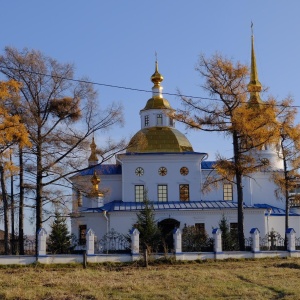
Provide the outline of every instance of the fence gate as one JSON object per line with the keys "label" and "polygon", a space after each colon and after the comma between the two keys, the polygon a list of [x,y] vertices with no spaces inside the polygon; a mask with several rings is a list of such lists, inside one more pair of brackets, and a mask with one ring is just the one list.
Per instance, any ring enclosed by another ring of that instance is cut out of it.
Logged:
{"label": "fence gate", "polygon": [[128,237],[115,231],[116,230],[112,229],[100,239],[95,241],[95,253],[111,254],[114,253],[130,253],[131,251],[130,237],[128,235]]}
{"label": "fence gate", "polygon": [[265,237],[261,238],[260,239],[260,249],[265,251],[270,250],[270,251],[279,250],[285,250],[285,240],[279,233],[275,231],[270,231]]}

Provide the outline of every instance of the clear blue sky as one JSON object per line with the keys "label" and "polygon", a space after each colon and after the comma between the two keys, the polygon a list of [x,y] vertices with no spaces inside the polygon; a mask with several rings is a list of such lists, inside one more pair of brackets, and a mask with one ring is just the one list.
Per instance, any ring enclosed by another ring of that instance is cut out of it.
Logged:
{"label": "clear blue sky", "polygon": [[[8,45],[21,49],[25,47],[39,50],[61,62],[75,63],[77,79],[86,75],[91,81],[152,91],[150,77],[154,70],[155,50],[158,54],[159,68],[165,79],[163,83],[164,92],[175,93],[178,87],[185,94],[197,96],[206,96],[199,86],[200,79],[194,68],[200,53],[210,56],[216,52],[250,65],[250,23],[254,22],[255,44],[259,76],[261,83],[269,88],[269,93],[280,99],[290,94],[295,98],[295,104],[300,105],[299,77],[300,63],[300,0],[279,1],[267,0],[205,0],[188,0],[184,1],[172,0],[127,0],[112,1],[90,0],[86,1],[72,0],[53,0],[49,1],[33,0],[17,0],[13,1],[2,1],[0,11],[1,32],[0,37],[0,52]],[[114,130],[109,133],[116,139],[132,135],[140,129],[139,109],[142,109],[151,94],[105,87],[96,87],[99,93],[99,104],[104,106],[113,101],[123,103],[126,124],[121,130]],[[231,154],[231,146],[229,142],[223,142],[223,138],[214,134],[206,135],[200,132],[194,132],[187,135],[196,151],[209,153],[212,160],[216,151]],[[179,102],[175,96],[166,96],[172,106],[177,109]],[[100,146],[103,136],[95,136]],[[184,127],[176,127],[184,132]]]}
{"label": "clear blue sky", "polygon": [[[37,0],[2,1],[0,15],[1,28],[0,41],[0,52],[7,46],[13,46],[19,49],[26,47],[39,50],[61,62],[75,63],[76,69],[76,77],[88,76],[91,81],[140,89],[151,90],[152,84],[149,79],[154,70],[155,50],[158,54],[160,72],[164,75],[164,92],[175,93],[177,88],[187,95],[206,96],[199,87],[200,79],[194,68],[200,53],[209,56],[218,51],[225,56],[250,64],[250,23],[254,23],[256,53],[260,80],[262,84],[269,87],[269,93],[280,99],[290,94],[295,97],[295,103],[300,105],[299,77],[300,63],[300,0],[283,1],[265,0],[242,1],[238,0],[211,0],[207,1],[191,0],[187,1],[169,0],[138,1],[64,0],[41,1]],[[140,129],[139,111],[144,105],[150,94],[98,86],[100,106],[113,101],[121,102],[124,106],[125,128],[109,133],[116,138],[123,136],[130,136]],[[207,152],[213,158],[222,137],[210,135],[208,139],[204,133],[187,133],[196,151]],[[174,96],[166,96],[174,108],[179,107],[179,100]],[[225,145],[221,151],[230,151],[230,145]],[[102,137],[97,137],[100,145]]]}

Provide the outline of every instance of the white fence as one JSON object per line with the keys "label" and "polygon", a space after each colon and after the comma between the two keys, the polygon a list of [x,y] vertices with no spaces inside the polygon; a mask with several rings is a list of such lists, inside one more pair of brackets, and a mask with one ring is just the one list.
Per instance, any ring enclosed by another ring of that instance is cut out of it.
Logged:
{"label": "white fence", "polygon": [[[73,255],[73,254],[50,255],[46,254],[46,242],[47,232],[41,229],[39,236],[39,250],[37,256],[5,255],[0,256],[0,265],[24,265],[36,263],[47,264],[54,264],[87,263],[122,262],[128,262],[138,260],[142,258],[139,247],[139,233],[137,229],[132,229],[130,233],[131,237],[131,254],[94,254],[94,248],[95,236],[93,230],[88,230],[86,238],[86,251],[82,254]],[[213,229],[214,248],[214,252],[182,252],[182,234],[179,228],[173,231],[174,247],[174,252],[165,254],[154,254],[151,258],[158,259],[167,257],[179,260],[204,260],[208,259],[251,258],[280,257],[300,257],[300,251],[296,251],[296,242],[295,231],[290,228],[287,232],[287,251],[260,251],[260,234],[257,228],[253,228],[250,232],[251,246],[251,251],[222,251],[222,239],[220,229]]]}

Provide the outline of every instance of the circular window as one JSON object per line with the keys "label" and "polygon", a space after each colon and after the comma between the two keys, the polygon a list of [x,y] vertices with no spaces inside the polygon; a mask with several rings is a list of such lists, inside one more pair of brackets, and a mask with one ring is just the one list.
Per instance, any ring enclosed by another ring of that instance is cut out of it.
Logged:
{"label": "circular window", "polygon": [[188,175],[189,171],[190,170],[186,167],[182,167],[180,170],[180,174],[184,176]]}
{"label": "circular window", "polygon": [[135,174],[138,176],[142,176],[144,173],[144,169],[140,167],[138,167],[137,169],[136,167]]}
{"label": "circular window", "polygon": [[158,171],[159,175],[164,176],[167,174],[167,169],[164,167],[160,167]]}
{"label": "circular window", "polygon": [[269,159],[267,158],[263,158],[259,161],[261,161],[262,165],[267,166],[269,165]]}

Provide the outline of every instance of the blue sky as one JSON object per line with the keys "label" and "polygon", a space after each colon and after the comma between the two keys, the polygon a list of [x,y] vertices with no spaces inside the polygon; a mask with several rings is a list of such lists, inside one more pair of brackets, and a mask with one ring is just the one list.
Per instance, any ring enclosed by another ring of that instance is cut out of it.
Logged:
{"label": "blue sky", "polygon": [[[200,53],[209,56],[217,52],[246,64],[250,64],[250,23],[254,23],[256,53],[260,80],[262,84],[269,87],[269,93],[280,99],[290,94],[295,98],[295,103],[300,105],[299,89],[300,49],[300,17],[300,0],[283,1],[265,0],[242,1],[238,0],[180,1],[176,0],[152,1],[109,1],[91,0],[87,1],[69,0],[56,0],[48,1],[32,0],[24,1],[2,1],[0,16],[1,27],[0,42],[0,52],[8,45],[21,49],[25,47],[39,50],[61,62],[75,63],[76,69],[76,77],[88,76],[91,81],[140,89],[151,90],[152,85],[149,79],[154,70],[155,50],[158,54],[159,68],[165,79],[163,83],[164,92],[175,93],[178,87],[185,94],[197,96],[206,96],[199,86],[201,80],[194,68]],[[139,113],[151,93],[136,92],[104,87],[97,87],[100,105],[104,106],[114,100],[123,104],[126,122],[124,128],[112,131],[108,133],[117,139],[123,136],[130,136],[140,129]],[[188,136],[196,151],[209,152],[211,160],[218,149],[230,153],[231,145],[226,143],[222,144],[224,138],[212,134],[208,136],[200,132],[189,132]],[[179,107],[179,100],[174,96],[167,97],[174,108]],[[95,136],[100,145],[103,137]],[[186,132],[182,126],[178,126],[181,131]]]}
{"label": "blue sky", "polygon": [[[175,93],[178,87],[184,94],[196,96],[207,96],[199,86],[201,80],[194,68],[200,53],[210,56],[216,52],[243,63],[250,64],[250,52],[251,20],[254,24],[255,44],[259,76],[261,83],[270,88],[268,93],[280,99],[292,94],[296,105],[300,105],[299,77],[300,63],[300,17],[300,0],[283,1],[265,0],[192,0],[112,1],[91,0],[87,1],[72,0],[53,0],[49,1],[31,0],[16,0],[14,1],[2,1],[0,13],[1,32],[0,37],[0,52],[8,45],[21,49],[25,47],[38,50],[60,62],[74,63],[76,67],[76,78],[87,76],[91,81],[152,91],[150,77],[154,71],[155,50],[158,54],[159,68],[165,79],[163,83],[164,92]],[[125,127],[95,137],[99,145],[107,134],[116,139],[131,136],[140,129],[139,112],[144,106],[151,93],[140,92],[97,86],[100,105],[104,107],[114,101],[122,103],[124,107]],[[211,160],[217,151],[230,155],[231,151],[230,142],[215,134],[207,135],[201,132],[187,132],[195,151],[209,153]],[[174,108],[179,107],[179,100],[174,96],[166,96]],[[177,126],[181,131],[186,132],[183,126]]]}

